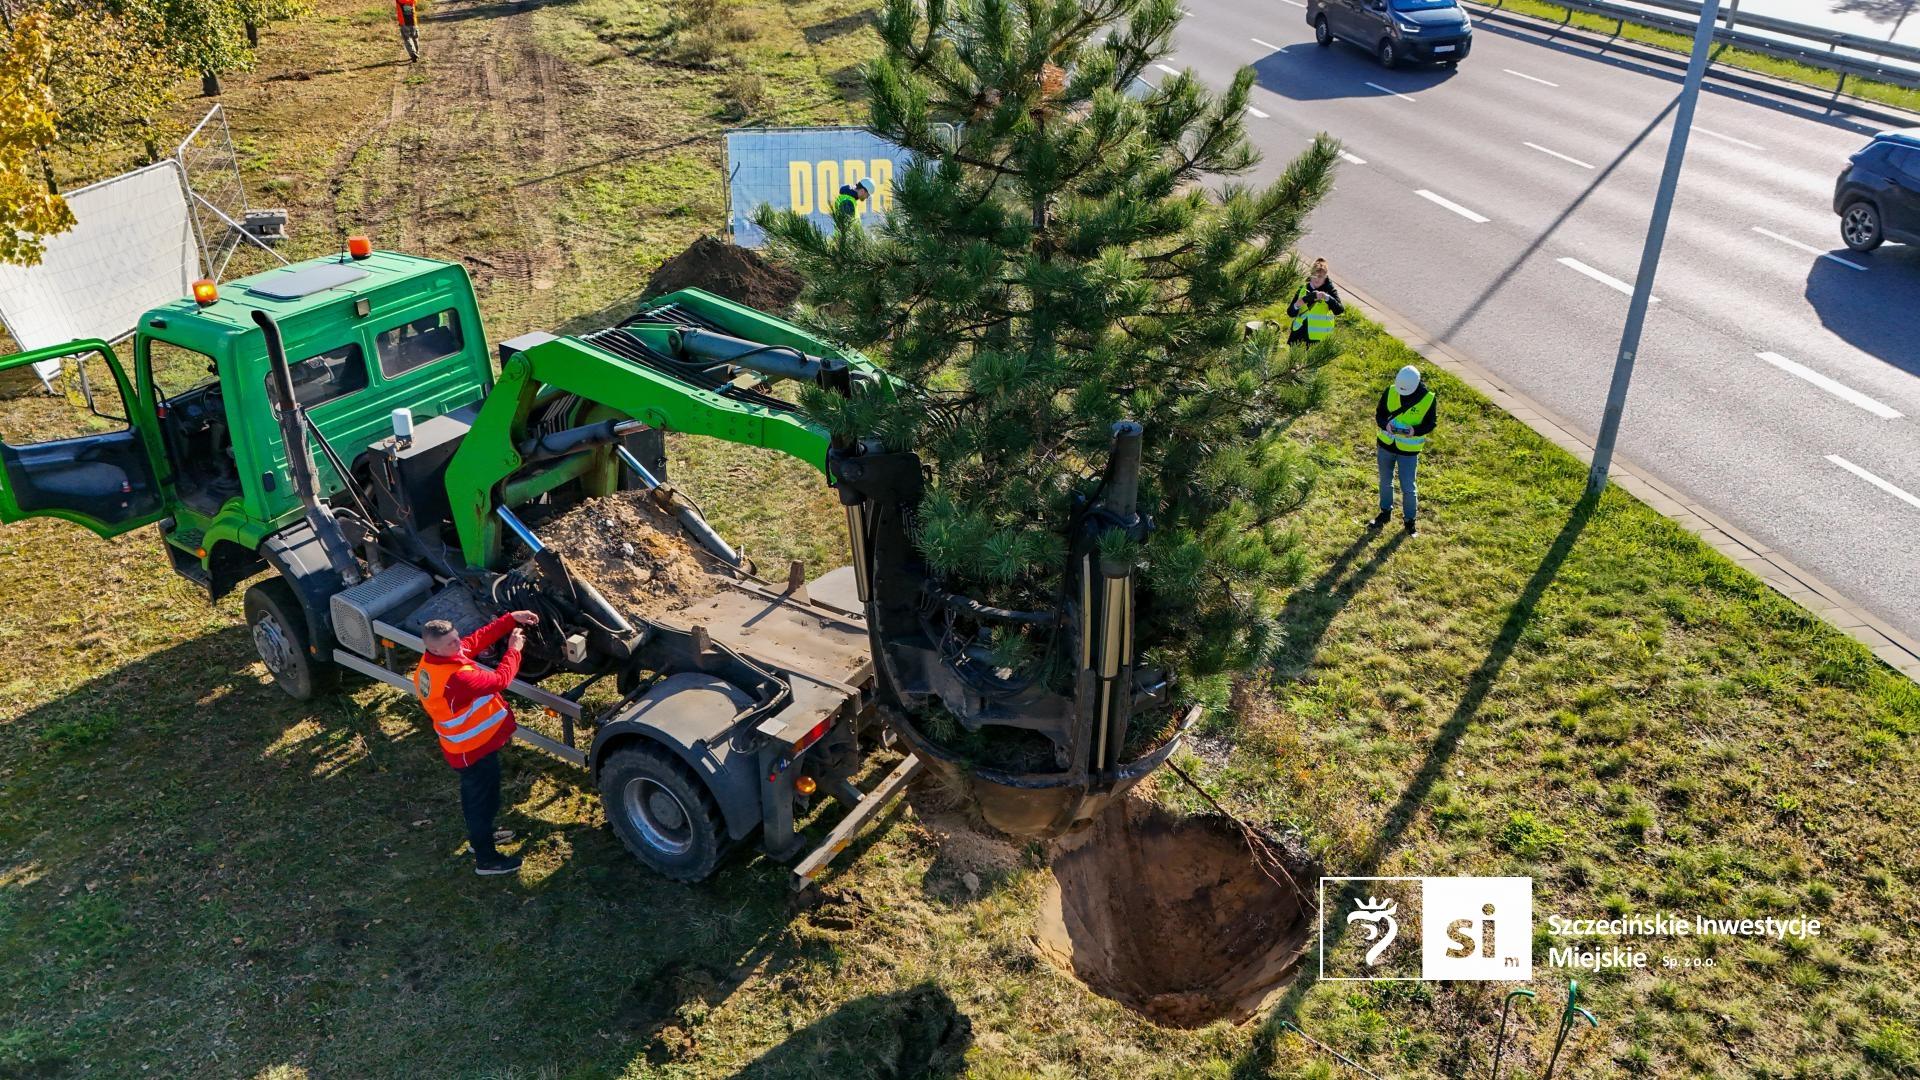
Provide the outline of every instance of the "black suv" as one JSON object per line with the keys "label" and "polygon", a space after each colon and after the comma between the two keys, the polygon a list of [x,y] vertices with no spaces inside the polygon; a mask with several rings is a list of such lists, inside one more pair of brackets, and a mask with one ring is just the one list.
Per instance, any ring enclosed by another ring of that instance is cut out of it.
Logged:
{"label": "black suv", "polygon": [[1920,127],[1882,133],[1850,158],[1849,166],[1839,174],[1832,206],[1841,219],[1841,235],[1847,247],[1858,252],[1871,251],[1887,240],[1920,245]]}
{"label": "black suv", "polygon": [[1471,21],[1456,0],[1309,0],[1306,16],[1320,46],[1330,46],[1336,36],[1373,52],[1383,67],[1393,68],[1405,60],[1440,62],[1452,67],[1471,50]]}

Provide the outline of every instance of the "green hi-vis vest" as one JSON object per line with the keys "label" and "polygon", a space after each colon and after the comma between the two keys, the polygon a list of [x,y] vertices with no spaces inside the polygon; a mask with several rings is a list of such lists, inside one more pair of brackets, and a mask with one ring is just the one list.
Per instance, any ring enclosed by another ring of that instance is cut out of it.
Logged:
{"label": "green hi-vis vest", "polygon": [[853,195],[843,193],[836,195],[833,206],[833,216],[838,217],[842,214],[858,216],[858,202]]}
{"label": "green hi-vis vest", "polygon": [[[1396,387],[1390,387],[1387,392],[1387,404],[1390,424],[1399,423],[1411,429],[1417,427],[1427,416],[1434,404],[1436,396],[1432,390],[1426,389],[1423,396],[1402,414],[1402,398]],[[1379,445],[1409,453],[1420,453],[1424,448],[1428,437],[1382,431],[1377,434]]]}
{"label": "green hi-vis vest", "polygon": [[[1295,317],[1290,325],[1290,331],[1296,331],[1304,324],[1307,329],[1307,336],[1310,341],[1321,341],[1333,332],[1335,315],[1325,301],[1316,301],[1311,305],[1306,307]],[[1303,298],[1309,290],[1304,285],[1296,296],[1296,300]]]}

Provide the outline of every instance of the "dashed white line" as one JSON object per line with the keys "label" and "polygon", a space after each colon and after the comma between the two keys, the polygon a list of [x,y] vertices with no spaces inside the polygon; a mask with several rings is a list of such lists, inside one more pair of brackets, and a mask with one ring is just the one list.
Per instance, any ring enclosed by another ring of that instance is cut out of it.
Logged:
{"label": "dashed white line", "polygon": [[1920,497],[1908,492],[1843,458],[1836,455],[1827,455],[1826,460],[1848,471],[1890,494],[1915,507],[1920,509]]}
{"label": "dashed white line", "polygon": [[1558,88],[1559,84],[1534,76],[1511,69],[1502,69],[1506,73],[1547,86]]}
{"label": "dashed white line", "polygon": [[1284,1],[1298,8],[1305,8],[1306,4],[1300,0],[1286,0]]}
{"label": "dashed white line", "polygon": [[[1561,264],[1583,275],[1607,285],[1624,294],[1631,295],[1633,291],[1633,286],[1576,259],[1563,257],[1556,260]],[[1660,298],[1649,296],[1649,303],[1658,303]]]}
{"label": "dashed white line", "polygon": [[1386,94],[1400,98],[1411,102],[1415,100],[1412,96],[1392,90],[1388,88],[1372,82],[1366,82],[1365,85]]}
{"label": "dashed white line", "polygon": [[1695,125],[1691,130],[1757,151],[1763,150],[1765,148],[1751,142]]}
{"label": "dashed white line", "polygon": [[1340,150],[1338,153],[1341,158],[1353,164],[1359,165],[1363,165],[1367,164],[1366,160],[1359,157],[1345,150]]}
{"label": "dashed white line", "polygon": [[1258,38],[1249,38],[1252,42],[1263,47],[1277,51],[1283,51],[1283,47],[1271,43]]}
{"label": "dashed white line", "polygon": [[1753,226],[1751,230],[1758,233],[1812,254],[1858,271],[1866,271],[1868,267],[1838,256],[1817,247],[1758,226]]}
{"label": "dashed white line", "polygon": [[1429,190],[1419,189],[1414,193],[1428,200],[1476,223],[1486,223],[1488,218]]}
{"label": "dashed white line", "polygon": [[1591,164],[1532,142],[1522,142],[1525,146],[1559,159],[1590,170],[1596,167]]}
{"label": "dashed white line", "polygon": [[1170,75],[1179,76],[1181,72],[1173,68],[1163,64],[1154,64],[1157,69]]}
{"label": "dashed white line", "polygon": [[1254,117],[1262,119],[1269,119],[1271,115],[1248,104],[1246,111]]}
{"label": "dashed white line", "polygon": [[1774,352],[1758,352],[1758,358],[1786,372],[1812,384],[1856,406],[1885,419],[1899,419],[1903,414],[1883,403],[1851,388],[1829,377]]}

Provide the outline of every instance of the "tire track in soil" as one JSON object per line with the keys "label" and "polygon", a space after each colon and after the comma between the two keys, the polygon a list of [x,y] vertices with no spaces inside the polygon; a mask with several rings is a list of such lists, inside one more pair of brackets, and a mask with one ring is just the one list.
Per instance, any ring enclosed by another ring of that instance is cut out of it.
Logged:
{"label": "tire track in soil", "polygon": [[[568,144],[560,117],[572,83],[566,72],[534,39],[531,8],[505,14],[423,20],[421,63],[397,65],[387,114],[355,134],[336,156],[330,183],[336,228],[371,230],[381,246],[465,262],[498,336],[520,331],[541,306],[538,294],[549,289],[562,257],[545,204],[514,186],[559,172],[567,160]],[[342,204],[358,182],[361,204],[348,210]],[[443,15],[455,15],[479,3],[442,5]]]}

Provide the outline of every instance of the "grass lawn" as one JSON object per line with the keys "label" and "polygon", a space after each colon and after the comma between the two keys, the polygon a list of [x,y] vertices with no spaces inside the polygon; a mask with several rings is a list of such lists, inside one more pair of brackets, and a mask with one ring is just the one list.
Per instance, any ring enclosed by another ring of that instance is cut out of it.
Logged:
{"label": "grass lawn", "polygon": [[[521,879],[480,881],[466,871],[453,781],[411,701],[371,686],[301,705],[268,684],[232,597],[213,607],[167,570],[150,533],[107,543],[63,523],[29,522],[0,533],[0,949],[0,1076],[489,1077],[1335,1077],[1337,1067],[1276,1025],[1163,1030],[1086,991],[1040,958],[1031,938],[1046,875],[1041,852],[980,841],[918,795],[871,830],[812,901],[795,903],[780,867],[744,854],[697,887],[650,878],[618,848],[579,774],[521,749],[509,750],[506,825],[523,834]],[[1287,600],[1288,658],[1208,719],[1183,764],[1224,803],[1304,835],[1333,874],[1532,874],[1537,921],[1551,914],[1818,915],[1828,928],[1810,941],[1702,937],[1647,948],[1708,966],[1597,976],[1584,989],[1603,1026],[1575,1035],[1560,1076],[1865,1076],[1920,1075],[1913,840],[1920,691],[1654,512],[1618,493],[1582,507],[1580,465],[1442,375],[1442,423],[1423,469],[1424,535],[1372,534],[1372,395],[1411,353],[1355,320],[1324,411],[1298,425],[1325,465],[1321,487],[1298,521],[1321,574]],[[759,107],[844,115],[848,71],[871,41],[859,3],[752,4],[696,24],[659,5],[560,0],[544,5],[442,4],[424,25],[421,68],[350,70],[398,51],[380,7],[324,4],[316,21],[270,31],[261,70],[230,82],[235,124],[255,183],[283,174],[301,255],[330,247],[330,222],[411,205],[395,244],[469,262],[496,339],[623,305],[654,261],[720,221],[714,130],[750,89],[739,73],[767,72]],[[1500,994],[1488,984],[1298,983],[1281,1005],[1309,1033],[1391,1077],[1485,1075]],[[683,442],[674,467],[724,529],[766,560],[844,558],[837,508],[812,473]],[[1550,970],[1536,941],[1538,1005],[1505,1060],[1540,1070],[1566,972]],[[1194,809],[1200,800],[1162,775],[1156,795]],[[709,47],[749,58],[747,67],[691,59]],[[43,407],[0,398],[0,421]]]}
{"label": "grass lawn", "polygon": [[[1571,9],[1545,0],[1480,0],[1495,9],[1531,16],[1652,46],[1685,55],[1692,51],[1692,36],[1631,21],[1619,23],[1613,19]],[[1712,55],[1715,64],[1742,69],[1828,91],[1840,89],[1840,73],[1759,52],[1717,44]],[[1855,77],[1847,77],[1844,88],[1848,95],[1913,111],[1920,111],[1920,89]],[[1817,18],[1807,17],[1797,21],[1817,26]]]}

